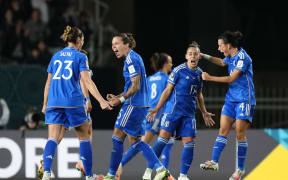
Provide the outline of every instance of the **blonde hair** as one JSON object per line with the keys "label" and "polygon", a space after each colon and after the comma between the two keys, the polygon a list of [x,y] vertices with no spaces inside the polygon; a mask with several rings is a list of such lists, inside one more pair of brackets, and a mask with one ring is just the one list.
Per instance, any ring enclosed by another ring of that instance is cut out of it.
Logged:
{"label": "blonde hair", "polygon": [[66,27],[63,34],[62,34],[60,38],[65,42],[66,42],[70,31],[71,31],[72,28],[70,26],[66,26]]}
{"label": "blonde hair", "polygon": [[72,27],[68,25],[67,27],[66,25],[66,27],[63,34],[62,34],[60,38],[65,42],[69,42],[76,43],[78,37],[82,38],[84,35],[80,29],[76,27],[73,27],[72,29]]}

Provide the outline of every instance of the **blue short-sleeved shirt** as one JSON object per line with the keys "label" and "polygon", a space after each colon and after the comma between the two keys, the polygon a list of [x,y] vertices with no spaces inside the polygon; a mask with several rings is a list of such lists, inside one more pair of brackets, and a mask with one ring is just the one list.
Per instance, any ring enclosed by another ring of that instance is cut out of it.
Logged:
{"label": "blue short-sleeved shirt", "polygon": [[89,71],[88,60],[87,56],[76,49],[72,47],[67,47],[59,51],[54,54],[47,69],[47,72],[52,74],[49,91],[48,98],[48,103],[47,107],[83,107],[83,101],[84,97],[79,83],[80,79],[80,71]]}
{"label": "blue short-sleeved shirt", "polygon": [[179,114],[179,113],[184,116],[189,116],[191,117],[195,115],[196,107],[196,98],[199,92],[199,91],[203,86],[203,82],[201,77],[202,73],[202,70],[198,67],[194,70],[189,69],[186,62],[173,69],[169,76],[168,83],[169,83],[175,86],[172,93],[171,94],[165,105],[164,113],[175,113]]}
{"label": "blue short-sleeved shirt", "polygon": [[148,107],[148,95],[147,97],[148,91],[146,79],[146,72],[144,64],[142,59],[141,56],[131,49],[126,57],[126,60],[124,61],[123,74],[125,81],[124,90],[124,94],[128,91],[132,84],[131,78],[135,77],[135,76],[139,75],[141,76],[140,83],[140,89],[131,97],[127,99],[124,103],[125,105],[127,104],[138,107]]}
{"label": "blue short-sleeved shirt", "polygon": [[254,105],[256,104],[255,94],[253,80],[253,71],[252,60],[249,56],[245,51],[244,49],[240,48],[237,54],[233,57],[229,56],[223,59],[223,62],[228,65],[228,73],[231,75],[232,72],[236,69],[242,72],[242,73],[233,83],[229,83],[229,87],[228,91],[226,95],[225,101],[230,102],[243,102]]}
{"label": "blue short-sleeved shirt", "polygon": [[163,91],[166,87],[168,76],[167,74],[159,71],[152,75],[147,78],[148,92],[148,101],[149,105],[151,108],[155,108],[160,98]]}

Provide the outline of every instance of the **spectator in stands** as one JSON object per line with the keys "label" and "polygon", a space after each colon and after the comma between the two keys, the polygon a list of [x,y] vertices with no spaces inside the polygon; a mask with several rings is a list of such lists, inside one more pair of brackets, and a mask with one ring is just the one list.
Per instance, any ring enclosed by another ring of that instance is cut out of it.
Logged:
{"label": "spectator in stands", "polygon": [[39,58],[41,62],[41,64],[45,66],[49,64],[50,60],[50,59],[52,55],[49,51],[45,42],[44,41],[40,41],[38,44],[39,56]]}
{"label": "spectator in stands", "polygon": [[7,2],[10,2],[8,9],[9,7],[12,10],[14,19],[12,20],[15,22],[20,19],[24,21],[26,21],[28,19],[31,12],[32,7],[31,5],[31,1],[29,0],[14,0],[10,1]]}
{"label": "spectator in stands", "polygon": [[14,28],[13,19],[13,13],[11,9],[7,9],[5,13],[5,17],[4,19],[3,26],[0,27],[1,36],[0,36],[2,40],[1,39],[2,43],[1,50],[0,50],[2,55],[8,57],[12,54],[11,53],[13,46],[10,40],[9,42],[7,37],[11,36],[11,34],[8,34],[13,32],[15,27]]}
{"label": "spectator in stands", "polygon": [[38,44],[38,42],[46,38],[46,32],[45,25],[41,20],[40,18],[41,14],[39,9],[35,9],[32,11],[31,18],[31,19],[26,22],[25,25],[25,30],[24,35],[26,39],[27,37],[27,42],[28,48],[32,47]]}
{"label": "spectator in stands", "polygon": [[49,20],[49,10],[47,2],[47,0],[31,0],[32,7],[35,8],[39,9],[41,12],[41,19],[43,23],[47,24]]}
{"label": "spectator in stands", "polygon": [[13,13],[11,9],[7,9],[5,13],[5,20],[3,25],[0,29],[1,39],[1,45],[0,49],[1,55],[2,55],[9,58],[19,57],[23,57],[22,45],[23,35],[23,21],[20,19],[17,20],[15,24],[13,21]]}
{"label": "spectator in stands", "polygon": [[40,41],[36,46],[32,46],[34,47],[29,51],[29,55],[28,55],[26,63],[31,64],[37,64],[47,66],[49,64],[50,60],[51,54],[47,48],[47,47],[44,41]]}
{"label": "spectator in stands", "polygon": [[90,37],[92,33],[92,25],[91,21],[93,21],[91,17],[91,15],[90,11],[81,11],[79,14],[79,21],[77,22],[77,26],[82,29],[85,34],[86,39],[90,39]]}

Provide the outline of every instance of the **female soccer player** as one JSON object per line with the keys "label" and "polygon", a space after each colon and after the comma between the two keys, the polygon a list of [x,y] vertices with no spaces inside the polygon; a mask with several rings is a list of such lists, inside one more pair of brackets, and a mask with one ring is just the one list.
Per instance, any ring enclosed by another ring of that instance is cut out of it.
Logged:
{"label": "female soccer player", "polygon": [[228,65],[228,76],[221,77],[211,76],[205,72],[202,73],[203,80],[216,82],[229,83],[229,88],[226,94],[225,103],[222,109],[220,121],[220,126],[219,133],[215,141],[211,161],[207,161],[199,166],[203,169],[218,170],[218,161],[223,150],[227,143],[227,136],[234,122],[236,121],[236,132],[238,143],[238,167],[229,180],[239,180],[244,173],[244,164],[245,162],[248,144],[246,137],[246,131],[252,122],[252,118],[256,103],[254,90],[252,60],[246,52],[246,51],[240,47],[243,37],[242,33],[238,31],[234,32],[226,31],[218,37],[218,50],[223,53],[225,57],[223,60],[219,58],[210,56],[206,54],[202,54],[203,58],[208,60],[217,65],[223,67]]}
{"label": "female soccer player", "polygon": [[[90,98],[89,91],[85,85],[83,78],[80,79],[80,84],[82,92],[84,96],[84,100],[83,100],[86,112],[86,113],[88,119],[89,125],[88,133],[89,137],[89,139],[92,146],[92,141],[93,133],[92,135],[93,130],[92,125],[92,120],[90,115],[91,109],[92,111],[92,106]],[[64,127],[63,125],[59,136],[57,140],[59,145],[62,140],[66,132],[69,128],[68,126]],[[44,171],[43,164],[43,160],[41,160],[40,163],[40,165],[37,171],[37,175],[40,180],[42,179]],[[77,170],[81,171],[81,172],[85,177],[85,170],[83,165],[82,160],[81,160],[77,162],[76,167]],[[79,51],[87,55],[87,53],[86,51],[82,49],[83,44],[80,42],[76,42],[76,46],[78,47],[79,45]],[[92,76],[93,75],[92,70],[89,70],[90,76]],[[43,112],[44,114],[46,113],[44,112]]]}
{"label": "female soccer player", "polygon": [[[155,108],[160,97],[162,93],[166,86],[168,77],[168,73],[170,73],[173,65],[171,56],[165,53],[159,53],[155,52],[150,59],[151,67],[155,73],[147,78],[148,94],[148,103],[151,108]],[[162,113],[161,109],[156,116],[155,121],[149,122],[147,118],[143,121],[143,125],[145,128],[145,135],[141,138],[145,143],[150,143],[155,134],[159,134],[160,121],[160,117]],[[122,172],[122,167],[136,155],[139,151],[132,147],[124,154],[117,174],[117,180],[120,180],[120,175]],[[168,169],[170,153],[171,148],[174,142],[172,137],[169,142],[165,147],[162,153],[162,162],[165,168]],[[143,179],[151,179],[153,167],[150,167],[147,171],[143,177]]]}
{"label": "female soccer player", "polygon": [[106,109],[110,110],[112,109],[107,101],[102,97],[93,81],[91,79],[89,73],[88,60],[86,55],[78,51],[79,47],[78,45],[84,43],[84,35],[81,30],[76,27],[67,26],[61,38],[66,42],[68,42],[68,46],[54,54],[47,69],[48,75],[44,91],[44,98],[42,112],[45,112],[45,121],[48,126],[48,140],[45,147],[43,155],[44,167],[44,172],[42,180],[49,180],[51,175],[50,170],[58,143],[59,136],[63,126],[75,127],[76,132],[80,142],[80,158],[83,162],[86,174],[86,180],[90,180],[94,179],[92,171],[92,154],[91,145],[89,140],[88,129],[89,127],[88,122],[83,104],[84,97],[81,91],[79,83],[80,75],[89,91],[98,101],[102,109]]}
{"label": "female soccer player", "polygon": [[112,40],[112,49],[118,59],[125,58],[123,70],[123,74],[125,81],[124,92],[117,96],[111,94],[107,94],[107,98],[112,106],[123,104],[116,120],[113,135],[112,137],[113,149],[111,154],[110,167],[108,174],[104,178],[104,180],[111,180],[115,179],[116,172],[122,159],[123,149],[123,142],[127,135],[132,149],[132,147],[141,152],[148,162],[155,165],[157,172],[154,180],[159,180],[166,179],[169,173],[159,160],[149,145],[140,139],[144,132],[142,127],[142,123],[145,118],[147,113],[148,101],[147,95],[146,72],[142,57],[134,51],[136,44],[132,34],[123,33],[115,34]]}
{"label": "female soccer player", "polygon": [[156,115],[165,103],[164,113],[161,119],[161,124],[160,133],[156,143],[153,148],[157,156],[160,156],[163,149],[168,142],[170,138],[176,130],[176,137],[181,137],[184,147],[181,159],[181,166],[179,180],[188,180],[187,173],[192,162],[195,144],[194,140],[196,136],[196,121],[195,119],[196,103],[198,103],[206,125],[210,127],[214,125],[215,123],[211,117],[215,114],[208,113],[206,109],[202,92],[203,83],[201,78],[202,70],[197,66],[200,58],[200,51],[198,43],[192,42],[187,49],[185,57],[187,61],[173,69],[173,70],[169,76],[167,86],[163,92],[156,107],[150,111],[147,118],[154,119]]}

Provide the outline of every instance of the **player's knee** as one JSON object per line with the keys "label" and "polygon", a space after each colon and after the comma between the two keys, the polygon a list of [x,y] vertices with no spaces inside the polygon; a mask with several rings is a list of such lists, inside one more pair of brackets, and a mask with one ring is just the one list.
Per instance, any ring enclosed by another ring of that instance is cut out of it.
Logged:
{"label": "player's knee", "polygon": [[227,128],[220,127],[219,131],[219,135],[223,136],[227,136],[229,132],[229,129]]}
{"label": "player's knee", "polygon": [[237,140],[240,141],[246,141],[246,137],[245,133],[241,132],[236,132]]}
{"label": "player's knee", "polygon": [[122,139],[124,139],[126,136],[125,132],[120,129],[116,128],[114,128],[114,130],[113,135],[118,137]]}
{"label": "player's knee", "polygon": [[194,137],[182,137],[182,141],[183,145],[187,143],[193,142],[194,141]]}

